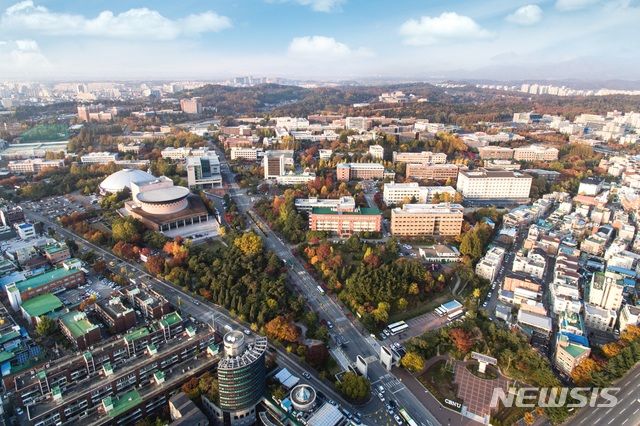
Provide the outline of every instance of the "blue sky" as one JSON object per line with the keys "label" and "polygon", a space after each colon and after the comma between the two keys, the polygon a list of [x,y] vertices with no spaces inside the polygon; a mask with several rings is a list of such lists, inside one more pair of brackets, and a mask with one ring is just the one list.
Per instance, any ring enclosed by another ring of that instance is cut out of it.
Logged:
{"label": "blue sky", "polygon": [[405,78],[409,79],[446,78],[559,78],[640,79],[640,0],[542,0],[537,2],[514,0],[219,0],[143,1],[137,0],[101,2],[94,0],[0,0],[0,79],[218,79],[245,75],[319,79]]}

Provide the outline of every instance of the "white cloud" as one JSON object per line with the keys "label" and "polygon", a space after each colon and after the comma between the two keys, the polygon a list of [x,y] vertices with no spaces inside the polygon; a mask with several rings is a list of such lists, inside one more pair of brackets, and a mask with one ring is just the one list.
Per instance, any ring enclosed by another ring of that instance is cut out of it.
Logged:
{"label": "white cloud", "polygon": [[46,73],[52,68],[46,57],[42,54],[36,41],[32,40],[22,39],[20,40],[6,40],[0,41],[0,71],[3,75],[10,76],[19,76],[25,73],[33,74],[35,70],[40,73]]}
{"label": "white cloud", "polygon": [[466,16],[459,15],[454,12],[445,12],[436,17],[423,16],[418,20],[412,19],[407,21],[402,24],[399,30],[400,34],[405,36],[404,43],[412,45],[432,45],[444,42],[491,38],[496,34],[483,28],[472,19]]}
{"label": "white cloud", "polygon": [[304,6],[310,6],[313,11],[326,13],[341,10],[340,5],[347,0],[266,0],[272,3],[277,2],[281,3],[292,2]]}
{"label": "white cloud", "polygon": [[537,23],[541,20],[543,11],[539,6],[534,4],[530,4],[519,8],[513,13],[507,16],[505,20],[512,23],[520,25],[533,25]]}
{"label": "white cloud", "polygon": [[600,3],[600,0],[557,0],[555,6],[558,10],[565,11],[572,11],[582,9]]}
{"label": "white cloud", "polygon": [[339,42],[332,37],[320,36],[306,36],[294,38],[289,45],[288,52],[291,55],[301,57],[312,57],[319,60],[326,59],[333,59],[353,57],[369,57],[374,56],[373,52],[365,48],[361,48],[353,50],[343,43]]}
{"label": "white cloud", "polygon": [[110,11],[104,11],[94,18],[87,18],[81,15],[52,12],[45,7],[36,5],[32,0],[26,0],[8,7],[0,19],[0,31],[16,34],[25,33],[33,34],[37,33],[56,36],[72,36],[79,35],[112,38],[132,38],[166,40],[174,39],[182,35],[192,35],[210,32],[217,32],[232,27],[230,19],[210,11],[177,20],[172,20],[163,16],[157,11],[146,8],[131,9],[116,15]]}

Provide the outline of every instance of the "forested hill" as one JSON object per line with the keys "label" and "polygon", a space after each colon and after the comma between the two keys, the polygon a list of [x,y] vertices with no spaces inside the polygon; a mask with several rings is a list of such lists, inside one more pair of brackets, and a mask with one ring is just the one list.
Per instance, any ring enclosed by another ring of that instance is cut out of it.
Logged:
{"label": "forested hill", "polygon": [[[217,85],[210,85],[177,94],[178,98],[202,96],[204,107],[216,107],[218,117],[227,117],[240,115],[271,116],[293,116],[302,117],[323,112],[347,115],[377,115],[424,118],[436,122],[456,124],[467,124],[460,121],[508,121],[514,112],[533,111],[545,114],[562,115],[570,119],[581,113],[603,114],[615,110],[626,112],[640,110],[640,96],[611,96],[565,97],[546,95],[535,96],[522,93],[479,89],[472,86],[453,88],[440,88],[427,83],[412,83],[378,86],[356,86],[308,89],[295,86],[268,84],[245,88],[240,88]],[[404,104],[382,104],[377,102],[379,94],[397,90],[425,99],[427,102],[412,102]],[[369,107],[355,109],[352,104],[371,103]]]}

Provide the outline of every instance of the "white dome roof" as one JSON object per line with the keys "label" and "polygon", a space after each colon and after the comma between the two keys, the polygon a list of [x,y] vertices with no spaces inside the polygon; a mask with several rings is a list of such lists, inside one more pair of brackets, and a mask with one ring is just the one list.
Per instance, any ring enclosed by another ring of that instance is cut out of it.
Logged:
{"label": "white dome roof", "polygon": [[135,183],[151,181],[157,179],[152,175],[143,171],[135,169],[124,169],[112,174],[105,179],[100,185],[101,192],[117,193],[125,188],[125,187],[131,189],[131,182],[135,182]]}

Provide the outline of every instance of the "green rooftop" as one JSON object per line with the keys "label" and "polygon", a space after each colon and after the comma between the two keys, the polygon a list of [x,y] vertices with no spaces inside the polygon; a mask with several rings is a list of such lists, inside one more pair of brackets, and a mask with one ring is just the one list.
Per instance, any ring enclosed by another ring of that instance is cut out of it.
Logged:
{"label": "green rooftop", "polygon": [[134,330],[130,333],[125,335],[125,339],[127,343],[128,343],[146,336],[150,334],[148,329],[146,327],[142,327],[135,330]]}
{"label": "green rooftop", "polygon": [[108,413],[110,417],[114,418],[134,407],[139,404],[142,403],[142,399],[137,391],[135,389],[121,395],[119,398],[111,398],[111,402],[113,405],[113,409]]}
{"label": "green rooftop", "polygon": [[13,331],[4,335],[0,336],[0,345],[1,345],[11,340],[13,340],[20,337],[21,336],[20,332],[16,331]]}
{"label": "green rooftop", "polygon": [[3,363],[12,359],[16,356],[15,355],[13,352],[9,351],[3,351],[1,352],[0,353],[0,363]]}
{"label": "green rooftop", "polygon": [[67,277],[79,271],[74,269],[68,270],[64,268],[58,268],[53,270],[37,275],[27,279],[20,282],[15,283],[17,289],[21,292],[28,291],[29,289],[33,289],[48,284],[53,281]]}
{"label": "green rooftop", "polygon": [[63,305],[59,299],[54,294],[46,293],[29,299],[22,303],[21,308],[31,317],[38,317],[47,314],[63,307]]}
{"label": "green rooftop", "polygon": [[565,351],[574,358],[578,357],[587,351],[591,349],[590,348],[580,345],[572,343],[571,343],[566,347],[564,349]]}
{"label": "green rooftop", "polygon": [[329,207],[315,207],[311,210],[313,214],[319,214],[342,215],[381,215],[381,211],[377,208],[363,207],[356,211],[352,212],[339,212]]}
{"label": "green rooftop", "polygon": [[69,248],[65,245],[61,246],[57,244],[51,244],[43,247],[43,250],[47,253],[51,255],[68,249]]}
{"label": "green rooftop", "polygon": [[87,334],[91,330],[97,327],[90,322],[83,313],[76,311],[72,311],[60,317],[60,320],[67,328],[76,339]]}
{"label": "green rooftop", "polygon": [[160,321],[160,325],[163,327],[169,327],[177,323],[182,321],[182,319],[178,313],[174,312],[168,315]]}

